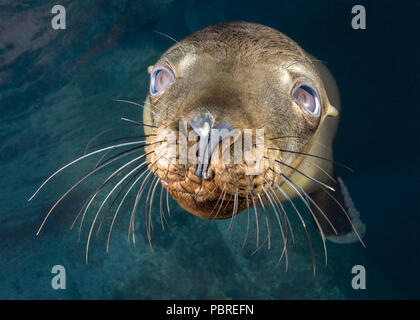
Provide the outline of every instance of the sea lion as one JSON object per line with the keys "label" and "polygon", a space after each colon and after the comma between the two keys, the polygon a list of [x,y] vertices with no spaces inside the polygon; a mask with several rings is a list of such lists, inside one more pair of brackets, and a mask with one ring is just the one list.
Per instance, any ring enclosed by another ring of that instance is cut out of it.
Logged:
{"label": "sea lion", "polygon": [[[241,22],[233,22],[214,25],[196,32],[170,47],[148,71],[151,75],[150,91],[144,103],[143,120],[157,128],[145,127],[146,133],[156,134],[145,139],[150,145],[145,148],[150,169],[159,179],[174,199],[187,211],[201,218],[210,219],[227,219],[249,207],[272,205],[281,214],[279,203],[299,197],[306,203],[319,230],[329,239],[338,242],[351,242],[361,238],[364,228],[347,192],[341,179],[334,178],[334,167],[332,145],[338,124],[340,105],[338,90],[333,77],[326,67],[308,54],[295,42],[280,32],[269,27],[253,23]],[[179,142],[179,121],[185,122],[188,128],[196,133],[212,153],[215,146],[210,146],[211,128],[250,129],[264,129],[264,156],[260,161],[263,169],[259,175],[245,175],[245,162],[234,165],[211,161],[209,165],[197,164],[179,164],[169,158],[167,144],[160,148],[159,131],[169,129],[176,133]],[[207,172],[203,172],[197,167],[206,168]]]}
{"label": "sea lion", "polygon": [[[194,33],[170,47],[148,71],[150,75],[150,89],[143,106],[132,101],[118,100],[143,107],[143,122],[126,119],[136,126],[144,126],[145,135],[125,137],[113,140],[112,145],[91,150],[62,167],[41,184],[29,201],[58,173],[81,160],[104,153],[99,162],[58,200],[47,214],[39,229],[37,235],[57,205],[82,182],[100,170],[118,161],[126,162],[109,176],[86,201],[75,220],[81,219],[81,224],[96,196],[123,173],[122,177],[108,193],[96,212],[90,227],[86,248],[86,261],[90,240],[95,224],[99,224],[98,233],[111,208],[117,205],[108,234],[108,245],[115,219],[130,192],[139,185],[130,219],[129,232],[134,237],[134,221],[137,207],[143,196],[146,200],[146,220],[149,242],[153,200],[159,183],[187,212],[204,219],[229,219],[246,209],[254,211],[258,230],[258,215],[269,212],[265,208],[270,206],[282,233],[287,256],[287,232],[292,226],[282,202],[289,201],[306,232],[306,222],[292,200],[298,198],[304,203],[322,237],[325,250],[325,239],[341,243],[361,241],[365,230],[342,179],[335,176],[332,143],[337,129],[340,109],[340,99],[334,78],[325,66],[307,53],[295,42],[280,32],[269,27],[249,22],[232,22],[214,25]],[[108,199],[117,194],[102,217],[98,219]],[[238,145],[245,156],[238,159],[234,155]],[[107,153],[127,149],[106,158]],[[160,194],[160,211],[162,224],[162,198]],[[170,213],[167,197],[167,212]]]}

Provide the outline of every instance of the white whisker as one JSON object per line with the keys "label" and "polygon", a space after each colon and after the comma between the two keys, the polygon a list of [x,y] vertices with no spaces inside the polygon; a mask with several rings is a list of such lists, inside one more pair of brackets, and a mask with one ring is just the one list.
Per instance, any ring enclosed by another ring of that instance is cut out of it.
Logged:
{"label": "white whisker", "polygon": [[145,139],[141,141],[137,141],[125,143],[114,145],[104,148],[91,152],[72,161],[66,165],[65,165],[59,169],[44,181],[41,185],[35,192],[27,201],[31,201],[36,195],[52,178],[65,169],[70,166],[86,158],[98,153],[112,149],[123,147],[131,145],[136,145],[140,144],[145,143]]}

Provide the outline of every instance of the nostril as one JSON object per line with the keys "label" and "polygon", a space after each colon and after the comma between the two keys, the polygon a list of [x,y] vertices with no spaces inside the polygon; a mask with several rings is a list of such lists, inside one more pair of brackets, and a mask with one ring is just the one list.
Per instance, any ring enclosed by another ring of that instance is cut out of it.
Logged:
{"label": "nostril", "polygon": [[203,173],[203,178],[206,180],[210,180],[214,178],[215,173],[213,169],[208,169],[204,172]]}

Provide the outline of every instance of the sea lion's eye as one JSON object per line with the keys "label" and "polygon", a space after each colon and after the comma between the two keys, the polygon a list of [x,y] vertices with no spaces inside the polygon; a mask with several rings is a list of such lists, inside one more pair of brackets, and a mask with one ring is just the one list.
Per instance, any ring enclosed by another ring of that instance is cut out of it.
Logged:
{"label": "sea lion's eye", "polygon": [[173,82],[175,77],[172,71],[167,68],[163,67],[158,67],[153,70],[151,74],[150,87],[150,92],[151,96],[155,96],[160,93],[165,89]]}
{"label": "sea lion's eye", "polygon": [[297,104],[308,112],[315,117],[319,117],[320,113],[320,103],[318,95],[315,89],[305,82],[300,83],[296,84],[291,93],[292,98],[294,99]]}

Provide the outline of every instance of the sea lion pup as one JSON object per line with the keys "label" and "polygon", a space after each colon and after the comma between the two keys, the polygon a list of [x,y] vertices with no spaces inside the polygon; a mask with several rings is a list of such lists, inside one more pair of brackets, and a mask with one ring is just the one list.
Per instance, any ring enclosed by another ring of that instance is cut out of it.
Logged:
{"label": "sea lion pup", "polygon": [[[188,212],[203,219],[229,219],[245,210],[255,213],[257,242],[258,247],[258,218],[260,214],[271,214],[281,231],[287,261],[288,235],[293,235],[293,229],[283,202],[289,202],[305,231],[312,251],[312,247],[303,215],[291,200],[297,198],[302,201],[321,235],[326,253],[325,239],[341,243],[361,241],[365,228],[342,180],[334,175],[332,144],[338,123],[340,104],[338,92],[334,79],[325,66],[314,59],[289,38],[278,31],[263,25],[244,22],[233,22],[210,26],[191,35],[169,48],[154,65],[147,68],[150,75],[150,89],[144,105],[125,100],[119,100],[143,107],[143,122],[126,119],[136,126],[144,126],[145,135],[119,138],[109,142],[114,144],[106,146],[102,144],[86,149],[84,154],[59,169],[41,184],[29,201],[58,173],[81,160],[97,155],[101,157],[95,166],[60,197],[47,214],[37,233],[41,231],[49,216],[61,201],[85,180],[97,172],[113,164],[124,161],[90,196],[82,207],[73,224],[80,220],[80,231],[88,210],[101,191],[108,190],[91,222],[86,247],[86,261],[90,240],[96,224],[98,233],[111,209],[115,208],[108,235],[107,250],[115,220],[131,191],[136,194],[131,214],[128,236],[134,240],[135,218],[139,202],[145,199],[146,226],[149,244],[153,201],[159,184],[167,191],[166,206],[170,215],[168,193]],[[160,216],[163,227],[165,218],[161,191],[160,198]],[[110,191],[105,188],[117,180]]]}
{"label": "sea lion pup", "polygon": [[[338,124],[339,106],[339,95],[334,79],[325,66],[313,59],[291,39],[278,31],[266,26],[244,22],[232,22],[210,26],[191,35],[169,48],[154,65],[147,69],[151,75],[150,90],[144,105],[143,120],[157,128],[146,127],[146,132],[156,134],[145,139],[149,145],[145,148],[150,169],[156,175],[173,198],[187,211],[201,218],[210,219],[227,219],[249,207],[271,206],[283,230],[287,227],[288,218],[280,202],[299,197],[310,210],[312,217],[322,236],[336,242],[352,242],[361,239],[365,229],[341,179],[335,178],[332,145]],[[254,165],[260,168],[258,174],[248,174],[249,164],[244,160],[239,163],[222,163],[219,158],[214,158],[214,152],[234,151],[234,142],[223,147],[224,140],[238,140],[238,133],[212,139],[213,129],[239,131],[263,129],[264,133],[262,150],[252,151],[257,161]],[[187,149],[169,147],[175,144],[179,146],[181,140],[185,141],[192,132],[199,138],[195,144],[187,143],[189,148],[198,150],[195,161],[178,163]],[[168,131],[177,135],[170,142],[161,143]]]}

